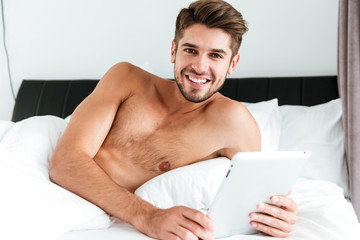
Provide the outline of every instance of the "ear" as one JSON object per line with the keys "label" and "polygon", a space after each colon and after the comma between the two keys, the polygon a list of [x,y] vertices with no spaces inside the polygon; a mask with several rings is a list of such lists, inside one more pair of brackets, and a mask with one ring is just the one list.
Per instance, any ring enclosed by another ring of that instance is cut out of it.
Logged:
{"label": "ear", "polygon": [[233,58],[231,61],[230,66],[228,72],[229,75],[231,75],[234,71],[238,63],[240,58],[240,54],[238,52]]}
{"label": "ear", "polygon": [[172,41],[171,54],[171,63],[175,63],[175,59],[176,49],[176,45],[174,40]]}

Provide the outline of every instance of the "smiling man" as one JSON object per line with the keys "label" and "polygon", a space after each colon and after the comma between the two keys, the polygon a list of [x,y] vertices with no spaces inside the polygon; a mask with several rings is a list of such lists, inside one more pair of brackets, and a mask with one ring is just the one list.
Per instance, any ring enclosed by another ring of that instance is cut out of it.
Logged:
{"label": "smiling man", "polygon": [[[196,210],[180,206],[176,206],[169,209],[159,209],[135,196],[133,192],[146,181],[166,171],[200,161],[220,156],[232,158],[235,153],[243,151],[260,151],[260,133],[255,120],[249,112],[242,104],[221,95],[218,91],[224,83],[226,76],[232,74],[239,60],[238,50],[244,33],[248,30],[241,14],[228,3],[218,0],[201,0],[180,11],[176,23],[176,30],[171,52],[171,60],[174,65],[175,81],[170,81],[151,74],[128,63],[119,63],[112,67],[102,78],[95,89],[76,109],[67,128],[53,154],[50,171],[50,177],[52,181],[94,203],[110,214],[133,225],[140,231],[153,238],[170,240],[175,239],[212,239],[215,226],[209,218]],[[275,205],[259,204],[259,213],[250,213],[252,227],[274,236],[286,237],[295,223],[297,207],[291,199],[284,196],[276,196],[272,200]]]}
{"label": "smiling man", "polygon": [[[231,75],[239,59],[239,53],[233,58],[231,48],[230,50],[231,40],[228,35],[222,29],[211,29],[204,25],[200,24],[193,24],[187,28],[182,37],[177,43],[173,42],[172,49],[172,62],[175,63],[175,76],[176,82],[182,94],[186,100],[197,103],[201,103],[217,93],[224,83],[227,73]],[[213,48],[215,47],[223,47],[221,48]]]}

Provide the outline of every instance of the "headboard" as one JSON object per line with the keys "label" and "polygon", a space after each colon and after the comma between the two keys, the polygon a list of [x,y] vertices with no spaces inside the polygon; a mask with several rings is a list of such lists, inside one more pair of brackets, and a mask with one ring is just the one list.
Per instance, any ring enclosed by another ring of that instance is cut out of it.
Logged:
{"label": "headboard", "polygon": [[[315,77],[287,77],[255,78],[243,78],[239,79],[231,78],[227,79],[223,87],[220,91],[225,96],[239,101],[252,102],[257,102],[277,98],[279,99],[279,105],[300,105],[311,106],[329,101],[338,97],[337,76],[317,76]],[[49,115],[53,115],[64,118],[71,114],[80,102],[88,96],[93,90],[99,80],[24,80],[19,89],[12,117],[12,121],[16,122],[32,116]]]}

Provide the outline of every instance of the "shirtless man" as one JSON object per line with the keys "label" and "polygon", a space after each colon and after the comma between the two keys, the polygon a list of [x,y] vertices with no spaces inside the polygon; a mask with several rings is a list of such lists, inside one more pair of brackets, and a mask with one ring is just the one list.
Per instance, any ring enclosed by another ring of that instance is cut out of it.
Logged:
{"label": "shirtless man", "polygon": [[[174,65],[175,81],[166,80],[142,70],[128,63],[117,63],[102,78],[95,89],[75,110],[69,124],[53,154],[50,170],[50,177],[52,181],[92,202],[111,215],[131,224],[140,231],[153,238],[169,240],[176,239],[212,239],[215,226],[209,218],[196,210],[180,206],[176,206],[169,209],[159,209],[144,201],[133,194],[140,185],[166,171],[196,162],[220,156],[232,158],[235,153],[241,151],[260,151],[260,134],[256,122],[250,113],[241,103],[222,96],[218,91],[224,83],[227,74],[232,74],[239,60],[238,50],[243,36],[247,29],[241,14],[226,2],[215,0],[195,2],[180,12],[177,19],[175,38],[172,44],[171,60]],[[273,236],[286,237],[296,220],[297,207],[293,200],[284,196],[276,196],[271,199],[277,206],[259,203],[259,213],[250,213],[251,225],[257,229]]]}

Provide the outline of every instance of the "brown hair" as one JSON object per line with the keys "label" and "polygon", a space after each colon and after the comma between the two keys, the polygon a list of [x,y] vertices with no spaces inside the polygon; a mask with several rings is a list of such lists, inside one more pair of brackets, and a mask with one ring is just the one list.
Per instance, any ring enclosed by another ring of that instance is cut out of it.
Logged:
{"label": "brown hair", "polygon": [[178,15],[176,20],[175,41],[177,48],[179,40],[183,37],[184,30],[188,27],[194,24],[198,23],[203,24],[209,28],[220,28],[231,36],[231,43],[232,57],[237,54],[242,41],[242,35],[248,30],[246,22],[243,18],[241,13],[236,10],[233,6],[226,2],[221,0],[198,0],[198,1],[191,3],[188,8],[183,8]]}

